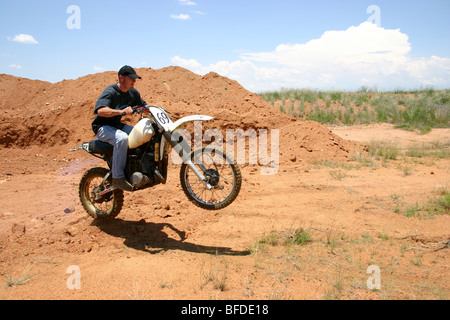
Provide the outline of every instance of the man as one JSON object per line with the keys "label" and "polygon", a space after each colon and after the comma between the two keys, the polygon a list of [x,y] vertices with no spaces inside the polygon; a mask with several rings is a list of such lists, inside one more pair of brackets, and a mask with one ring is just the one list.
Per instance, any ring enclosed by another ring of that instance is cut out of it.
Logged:
{"label": "man", "polygon": [[141,79],[132,67],[128,66],[123,66],[118,73],[119,83],[108,86],[103,92],[96,103],[94,113],[97,115],[92,123],[92,128],[99,140],[106,142],[114,146],[114,150],[112,162],[112,182],[113,186],[125,191],[133,191],[133,186],[127,181],[124,171],[127,162],[128,142],[128,136],[134,127],[121,122],[122,117],[133,114],[132,106],[144,106],[147,104],[142,99],[139,93],[134,87],[137,79]]}

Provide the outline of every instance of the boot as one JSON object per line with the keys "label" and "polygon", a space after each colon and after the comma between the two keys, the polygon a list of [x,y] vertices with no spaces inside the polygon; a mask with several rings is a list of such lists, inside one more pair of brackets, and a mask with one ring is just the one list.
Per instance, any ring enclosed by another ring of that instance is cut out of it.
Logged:
{"label": "boot", "polygon": [[116,179],[113,179],[112,181],[112,185],[115,187],[124,191],[132,192],[133,190],[133,186],[124,178],[120,178]]}

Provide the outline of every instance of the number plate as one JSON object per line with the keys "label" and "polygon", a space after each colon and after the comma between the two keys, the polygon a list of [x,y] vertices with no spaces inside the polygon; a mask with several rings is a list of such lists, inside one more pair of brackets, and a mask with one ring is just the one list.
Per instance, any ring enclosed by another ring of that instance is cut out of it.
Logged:
{"label": "number plate", "polygon": [[156,107],[150,107],[150,111],[151,113],[159,124],[163,127],[165,131],[169,131],[170,128],[173,123],[173,122],[164,110],[160,108]]}

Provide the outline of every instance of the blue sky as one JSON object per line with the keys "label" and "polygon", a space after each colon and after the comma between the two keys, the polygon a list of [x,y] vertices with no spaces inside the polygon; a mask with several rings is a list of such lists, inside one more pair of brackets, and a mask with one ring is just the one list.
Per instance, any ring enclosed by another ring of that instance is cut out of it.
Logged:
{"label": "blue sky", "polygon": [[392,0],[386,1],[366,0],[319,0],[315,1],[289,0],[132,0],[125,1],[105,0],[62,0],[54,1],[0,0],[0,72],[17,76],[55,82],[104,71],[117,70],[124,64],[157,69],[177,64],[201,75],[213,71],[238,81],[248,89],[255,92],[283,87],[355,90],[362,86],[375,87],[381,90],[414,89],[425,87],[450,88],[450,0]]}

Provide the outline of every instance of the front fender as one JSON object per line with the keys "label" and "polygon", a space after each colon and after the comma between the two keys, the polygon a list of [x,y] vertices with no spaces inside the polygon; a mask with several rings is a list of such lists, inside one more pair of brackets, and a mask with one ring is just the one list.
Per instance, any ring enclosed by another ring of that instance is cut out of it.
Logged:
{"label": "front fender", "polygon": [[185,117],[171,124],[168,131],[164,132],[164,136],[165,140],[171,144],[177,154],[180,156],[184,163],[190,160],[191,148],[189,144],[185,140],[178,130],[186,123],[196,121],[208,121],[214,119],[213,117],[204,115],[194,115]]}
{"label": "front fender", "polygon": [[183,125],[188,122],[199,121],[209,121],[214,119],[213,117],[204,115],[191,115],[193,116],[188,116],[181,119],[180,119],[171,125],[169,129],[169,132],[172,133]]}

